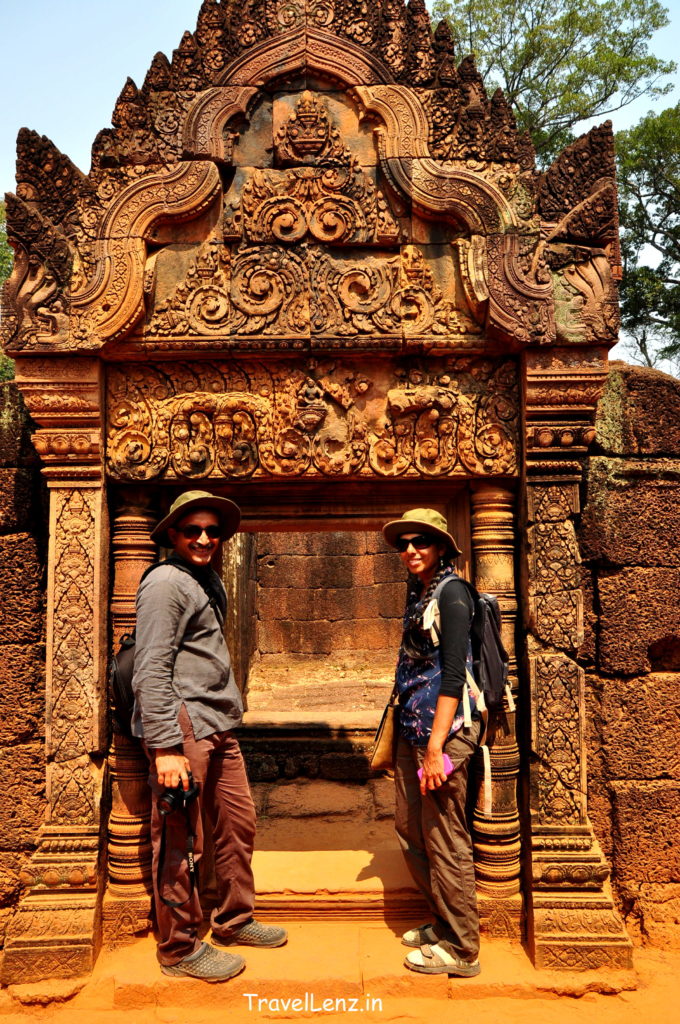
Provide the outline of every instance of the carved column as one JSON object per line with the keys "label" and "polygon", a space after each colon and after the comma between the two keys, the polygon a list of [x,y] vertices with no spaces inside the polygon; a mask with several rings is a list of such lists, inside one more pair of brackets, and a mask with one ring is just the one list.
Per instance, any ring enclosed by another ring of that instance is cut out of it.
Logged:
{"label": "carved column", "polygon": [[[519,753],[516,736],[515,715],[504,700],[504,710],[490,715],[487,741],[490,749],[493,803],[491,814],[484,814],[481,790],[473,817],[473,839],[478,890],[495,898],[492,904],[482,902],[482,918],[486,915],[485,907],[493,907],[486,925],[490,931],[519,933],[522,901],[519,895],[520,845],[517,787],[519,768]],[[514,575],[515,497],[513,492],[496,484],[476,483],[472,492],[472,544],[475,570],[474,581],[478,591],[496,594],[501,608],[503,641],[510,655],[510,681],[513,694],[517,698],[517,664],[515,654],[515,637],[517,606]],[[480,784],[483,767],[480,757],[476,762],[476,771]]]}
{"label": "carved column", "polygon": [[[122,944],[150,927],[151,887],[150,795],[148,784],[148,764],[140,744],[118,733],[114,726],[109,762],[111,775],[111,808],[108,837],[108,857],[109,879],[103,908],[104,940],[108,945]],[[149,536],[157,518],[148,510],[148,494],[141,490],[127,489],[120,493],[112,530],[113,584],[111,605],[112,637],[115,646],[123,634],[133,632],[135,624],[135,596],[142,572],[155,561],[156,547]]]}
{"label": "carved column", "polygon": [[571,355],[558,352],[550,357],[527,353],[527,429],[526,524],[524,550],[528,674],[530,683],[530,767],[529,790],[531,890],[528,894],[529,940],[537,967],[576,969],[631,966],[632,946],[612,899],[608,884],[609,870],[587,815],[584,686],[584,675],[575,658],[583,633],[583,601],[579,570],[580,560],[574,522],[578,513],[582,460],[593,434],[592,421],[597,391],[604,369],[600,353],[591,351]]}
{"label": "carved column", "polygon": [[92,971],[100,943],[102,798],[106,779],[106,613],[108,533],[106,498],[100,461],[99,400],[99,369],[91,360],[18,361],[18,380],[33,416],[41,428],[34,436],[35,445],[43,460],[50,493],[50,509],[47,596],[46,700],[47,816],[38,834],[36,851],[20,873],[26,891],[7,928],[2,975],[3,983],[23,983],[51,977],[73,977]]}

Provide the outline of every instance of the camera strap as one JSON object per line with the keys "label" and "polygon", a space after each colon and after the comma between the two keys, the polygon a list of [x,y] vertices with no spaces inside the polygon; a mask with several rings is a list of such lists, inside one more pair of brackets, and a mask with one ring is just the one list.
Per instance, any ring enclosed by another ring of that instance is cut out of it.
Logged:
{"label": "camera strap", "polygon": [[187,850],[186,850],[190,881],[189,894],[185,900],[177,901],[170,900],[162,895],[162,876],[166,850],[166,828],[167,814],[162,814],[163,821],[157,871],[157,889],[159,897],[163,904],[171,908],[178,908],[189,902],[198,883],[198,866],[195,861],[194,850],[196,835],[192,827],[189,808],[185,803],[183,809],[187,831]]}

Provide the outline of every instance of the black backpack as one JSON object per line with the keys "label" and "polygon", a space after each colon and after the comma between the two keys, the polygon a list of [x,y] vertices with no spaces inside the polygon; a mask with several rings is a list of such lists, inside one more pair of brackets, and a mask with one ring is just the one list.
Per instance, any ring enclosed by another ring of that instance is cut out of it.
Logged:
{"label": "black backpack", "polygon": [[471,626],[471,639],[473,662],[473,675],[479,689],[483,692],[486,708],[491,711],[502,710],[503,698],[507,693],[510,708],[514,710],[514,704],[509,689],[508,678],[509,658],[501,638],[501,613],[497,598],[493,595],[486,593],[479,593],[473,585],[461,577],[454,575],[446,578],[435,590],[433,597],[438,599],[442,589],[452,579],[457,579],[465,585],[473,600],[474,611]]}
{"label": "black backpack", "polygon": [[[127,738],[132,738],[131,724],[134,707],[134,692],[132,686],[134,667],[136,638],[134,633],[121,635],[118,651],[111,657],[109,668],[109,683],[115,721],[118,731]],[[148,567],[144,572],[139,584],[153,571],[160,566],[170,564],[196,579],[190,568],[182,564],[173,557]],[[206,595],[218,618],[217,604],[213,596],[206,589]]]}

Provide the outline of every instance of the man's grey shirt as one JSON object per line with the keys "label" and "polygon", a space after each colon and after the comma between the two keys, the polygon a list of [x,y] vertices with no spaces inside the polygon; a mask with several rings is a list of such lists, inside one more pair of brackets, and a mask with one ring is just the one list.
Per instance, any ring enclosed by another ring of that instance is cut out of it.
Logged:
{"label": "man's grey shirt", "polygon": [[131,731],[153,749],[181,746],[183,737],[178,722],[179,707],[184,704],[191,720],[196,739],[234,728],[240,724],[243,712],[242,698],[234,679],[230,656],[219,619],[202,587],[192,576],[172,565],[162,565],[149,574],[140,584],[136,601],[136,639],[133,681],[135,701]]}

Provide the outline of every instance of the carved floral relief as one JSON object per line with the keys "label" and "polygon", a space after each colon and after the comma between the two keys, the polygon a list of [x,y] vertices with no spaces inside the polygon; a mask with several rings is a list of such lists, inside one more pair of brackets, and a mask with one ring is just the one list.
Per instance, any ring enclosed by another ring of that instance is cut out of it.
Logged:
{"label": "carved floral relief", "polygon": [[112,477],[123,480],[292,477],[301,476],[420,476],[514,474],[517,469],[518,413],[514,362],[473,359],[432,359],[425,365],[390,366],[362,361],[361,366],[333,361],[279,362],[268,364],[252,361],[147,367],[136,364],[111,368],[108,381],[107,465]]}

